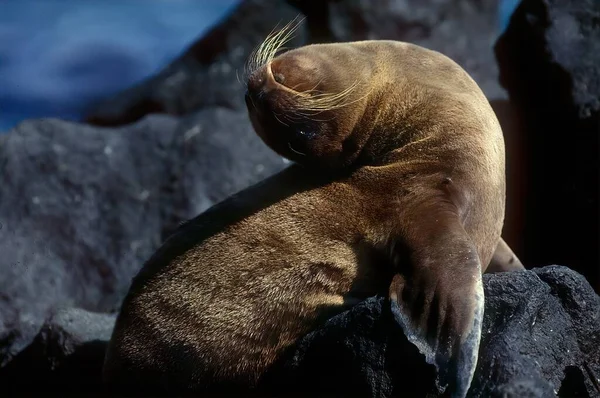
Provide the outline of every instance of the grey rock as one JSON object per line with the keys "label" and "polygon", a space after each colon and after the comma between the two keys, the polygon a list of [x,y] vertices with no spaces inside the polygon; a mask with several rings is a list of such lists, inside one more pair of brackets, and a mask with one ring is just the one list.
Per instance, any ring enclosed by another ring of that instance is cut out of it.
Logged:
{"label": "grey rock", "polygon": [[76,305],[93,310],[106,311],[118,306],[137,267],[161,241],[161,231],[165,215],[163,211],[164,192],[170,182],[169,149],[172,144],[177,122],[169,116],[153,116],[127,129],[108,130],[55,120],[26,121],[0,137],[0,179],[3,185],[0,197],[0,276],[0,290],[2,297],[0,315],[0,365],[4,365],[19,349],[31,330],[37,330],[54,304]]}
{"label": "grey rock", "polygon": [[510,100],[519,111],[519,117],[523,122],[522,138],[525,159],[521,173],[528,187],[523,210],[522,251],[518,253],[524,263],[530,267],[551,263],[560,263],[575,269],[587,277],[596,289],[600,292],[600,253],[597,248],[600,237],[600,204],[598,200],[600,189],[599,137],[600,131],[600,2],[593,0],[523,0],[513,15],[507,29],[496,44],[495,50],[500,68],[500,81],[509,92]]}
{"label": "grey rock", "polygon": [[48,318],[30,345],[24,350],[6,367],[0,373],[0,383],[3,387],[3,393],[11,396],[36,392],[46,394],[52,393],[97,392],[104,390],[101,374],[106,346],[110,338],[116,319],[115,315],[94,313],[76,308],[64,308],[56,311]]}
{"label": "grey rock", "polygon": [[218,202],[246,187],[259,181],[283,169],[289,163],[276,154],[261,141],[251,126],[246,112],[238,112],[223,108],[210,108],[196,113],[181,120],[177,141],[177,151],[179,162],[179,167],[176,172],[178,181],[171,206],[180,213],[177,218],[186,220],[194,217]]}

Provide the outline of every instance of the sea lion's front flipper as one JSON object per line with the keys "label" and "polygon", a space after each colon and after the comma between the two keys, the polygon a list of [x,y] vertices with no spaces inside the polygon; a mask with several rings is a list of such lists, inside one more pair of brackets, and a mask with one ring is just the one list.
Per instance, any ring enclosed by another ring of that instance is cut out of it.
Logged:
{"label": "sea lion's front flipper", "polygon": [[[394,276],[389,292],[395,319],[402,327],[408,339],[425,355],[427,362],[436,366],[438,374],[438,386],[456,397],[464,397],[470,386],[477,362],[484,307],[484,300],[480,261],[475,247],[460,224],[450,224],[440,216],[435,223],[436,228],[429,231],[416,231],[406,244],[408,265],[399,267],[400,271]],[[419,225],[428,225],[426,218]]]}
{"label": "sea lion's front flipper", "polygon": [[501,238],[498,243],[492,259],[486,270],[487,273],[501,272],[516,271],[525,270],[525,268],[519,259],[505,241]]}

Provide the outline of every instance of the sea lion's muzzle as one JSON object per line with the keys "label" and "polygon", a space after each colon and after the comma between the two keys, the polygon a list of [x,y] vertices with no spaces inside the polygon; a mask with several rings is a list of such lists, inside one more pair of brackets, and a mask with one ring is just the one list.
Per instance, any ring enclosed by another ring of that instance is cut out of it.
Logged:
{"label": "sea lion's muzzle", "polygon": [[286,79],[285,74],[278,70],[274,70],[271,62],[258,69],[249,77],[247,87],[248,87],[247,94],[254,100],[261,100],[267,94],[275,90],[282,90],[294,95],[300,95],[300,93],[285,85]]}
{"label": "sea lion's muzzle", "polygon": [[[272,63],[268,63],[254,72],[249,78],[247,84],[247,90],[245,96],[246,103],[250,110],[257,113],[262,117],[264,113],[275,112],[281,116],[286,113],[288,107],[292,106],[293,102],[282,99],[301,96],[302,94],[285,85],[286,80],[291,81],[285,75],[278,70],[274,68]],[[313,134],[309,130],[309,126],[302,124],[292,128],[297,134],[299,138],[307,139],[312,138]],[[298,123],[298,120],[284,122],[281,118],[276,120],[281,124],[289,128]]]}

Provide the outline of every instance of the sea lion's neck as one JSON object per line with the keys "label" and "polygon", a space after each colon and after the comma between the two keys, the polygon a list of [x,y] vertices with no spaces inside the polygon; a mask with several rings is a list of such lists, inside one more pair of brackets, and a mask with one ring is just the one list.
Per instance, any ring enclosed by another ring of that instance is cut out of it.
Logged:
{"label": "sea lion's neck", "polygon": [[[391,162],[390,155],[408,144],[426,136],[434,117],[426,103],[431,100],[431,94],[424,91],[414,89],[396,82],[383,85],[378,91],[371,96],[365,108],[364,114],[356,128],[362,134],[368,136],[356,160],[357,165],[379,165]],[[394,97],[402,95],[403,101],[394,100]]]}

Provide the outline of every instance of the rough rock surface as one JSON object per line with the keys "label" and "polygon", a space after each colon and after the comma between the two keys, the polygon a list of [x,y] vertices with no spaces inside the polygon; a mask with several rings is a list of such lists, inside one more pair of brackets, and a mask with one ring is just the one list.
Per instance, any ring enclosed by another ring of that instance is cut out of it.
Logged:
{"label": "rough rock surface", "polygon": [[[519,391],[528,390],[532,396],[547,396],[554,391],[565,397],[582,396],[599,396],[600,389],[600,299],[583,276],[565,267],[548,266],[516,274],[504,273],[484,276],[486,303],[482,337],[480,358],[470,393],[476,397],[497,396],[528,396]],[[584,391],[589,395],[575,395]]]}
{"label": "rough rock surface", "polygon": [[171,145],[177,123],[172,117],[154,115],[125,130],[107,130],[55,120],[38,120],[24,122],[0,138],[0,179],[3,185],[0,200],[0,276],[0,365],[4,365],[31,337],[31,330],[39,327],[49,309],[56,303],[73,304],[94,310],[105,311],[118,306],[134,270],[160,242],[164,215],[162,203],[165,191],[171,178],[167,149]]}
{"label": "rough rock surface", "polygon": [[261,141],[251,126],[246,112],[237,112],[218,107],[203,110],[181,119],[176,141],[177,145],[174,154],[179,161],[176,173],[178,182],[174,190],[173,199],[169,206],[173,211],[178,212],[175,217],[177,221],[190,219],[216,203],[238,191],[267,177],[284,168],[289,162],[277,155]]}
{"label": "rough rock surface", "polygon": [[[557,394],[561,397],[587,397],[600,395],[600,298],[582,276],[565,267],[549,266],[530,271],[484,275],[486,302],[480,356],[469,397],[548,397]],[[367,397],[417,396],[432,393],[435,397],[434,373],[414,347],[408,343],[399,326],[394,323],[388,301],[381,297],[371,297],[352,309],[331,319],[320,328],[307,335],[279,366],[268,381],[270,388],[280,393],[288,391],[325,394],[329,393],[358,395]],[[63,382],[67,391],[83,393],[100,391],[98,369],[103,357],[100,347],[107,341],[115,316],[93,314],[76,309],[61,312],[46,323],[31,346],[17,357],[8,370],[14,373],[0,372],[1,385],[18,386],[20,392],[33,392],[46,387],[40,383],[19,384],[19,375],[28,374],[34,369],[40,380],[51,380],[49,386],[58,389]]]}
{"label": "rough rock surface", "polygon": [[[469,396],[474,397],[522,397],[527,396],[540,397],[553,396],[555,391],[566,397],[575,396],[575,392],[588,393],[578,396],[597,396],[600,392],[600,299],[582,276],[565,267],[549,266],[529,271],[514,273],[502,273],[484,276],[486,303],[479,362]],[[367,396],[400,396],[408,392],[412,394],[435,391],[432,374],[416,360],[397,325],[393,323],[389,308],[383,298],[371,298],[349,311],[331,319],[323,328],[306,336],[286,364],[294,387],[323,391],[348,386],[348,393],[363,393]],[[411,359],[404,363],[408,355]]]}
{"label": "rough rock surface", "polygon": [[182,115],[203,107],[216,105],[239,109],[244,107],[243,98],[244,86],[237,81],[243,77],[245,62],[252,51],[276,25],[280,26],[298,16],[306,16],[306,21],[288,48],[315,42],[346,41],[368,39],[392,39],[409,41],[444,53],[462,65],[474,78],[490,98],[505,97],[504,91],[497,82],[497,68],[491,48],[497,33],[496,18],[497,2],[493,0],[375,0],[371,1],[349,0],[290,1],[274,0],[245,0],[228,17],[196,42],[180,57],[155,76],[99,104],[86,118],[88,122],[98,125],[119,125],[132,122],[149,113],[164,113]]}
{"label": "rough rock surface", "polygon": [[248,125],[242,121],[244,115],[221,108],[212,108],[179,120],[166,116],[150,116],[130,126],[116,129],[99,128],[55,120],[26,121],[0,138],[0,179],[3,183],[0,204],[0,366],[4,365],[31,340],[50,309],[56,305],[73,305],[93,311],[107,311],[118,308],[132,278],[143,263],[177,224],[196,215],[222,199],[284,167],[284,162],[264,145]]}
{"label": "rough rock surface", "polygon": [[600,210],[598,199],[600,179],[600,165],[598,160],[600,141],[600,2],[593,0],[523,0],[513,15],[506,31],[499,39],[495,49],[500,68],[500,81],[509,93],[511,101],[519,111],[523,126],[523,150],[526,155],[522,172],[527,188],[522,234],[522,251],[518,253],[526,265],[535,266],[556,262],[578,270],[600,291],[600,253],[598,249]]}
{"label": "rough rock surface", "polygon": [[101,376],[105,349],[112,332],[116,317],[115,315],[94,313],[75,308],[64,308],[58,310],[48,318],[31,344],[23,351],[5,368],[0,373],[0,383],[3,394],[15,395],[26,392],[54,393],[59,394],[93,392],[99,392],[104,389]]}

